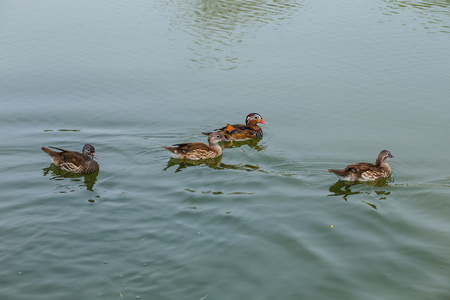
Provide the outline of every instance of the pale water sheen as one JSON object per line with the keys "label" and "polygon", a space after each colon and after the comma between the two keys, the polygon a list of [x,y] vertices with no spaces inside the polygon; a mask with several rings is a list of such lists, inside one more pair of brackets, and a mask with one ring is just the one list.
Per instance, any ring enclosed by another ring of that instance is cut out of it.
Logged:
{"label": "pale water sheen", "polygon": [[[20,1],[3,1],[0,5],[0,91],[1,111],[0,299],[396,299],[450,299],[450,189],[448,124],[450,103],[450,9],[448,1],[263,1]],[[162,146],[191,141],[207,141],[201,133],[227,124],[242,122],[249,112],[259,112],[267,123],[262,141],[239,144],[224,150],[223,157],[206,163],[178,164]],[[361,161],[373,162],[381,149],[391,150],[393,175],[383,182],[345,186],[326,170]],[[85,142],[96,146],[101,172],[86,176],[68,176],[60,173],[40,147],[49,145],[80,151]]]}

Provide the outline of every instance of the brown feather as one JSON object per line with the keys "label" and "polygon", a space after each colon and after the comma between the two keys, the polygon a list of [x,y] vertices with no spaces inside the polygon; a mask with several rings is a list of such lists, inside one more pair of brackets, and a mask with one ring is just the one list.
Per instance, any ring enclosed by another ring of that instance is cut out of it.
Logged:
{"label": "brown feather", "polygon": [[328,171],[337,175],[341,180],[348,181],[368,181],[377,180],[383,178],[389,177],[391,173],[391,169],[387,162],[388,158],[393,157],[391,153],[386,150],[381,151],[376,160],[376,164],[366,163],[360,163],[349,165],[344,169],[340,170],[336,170],[328,169]]}
{"label": "brown feather", "polygon": [[45,152],[52,158],[54,164],[64,170],[69,172],[85,174],[91,173],[99,170],[99,166],[97,162],[92,158],[95,157],[95,150],[93,146],[86,144],[83,149],[83,153],[75,151],[70,151],[55,147],[50,147],[61,151],[61,152],[54,151],[44,147],[40,148]]}
{"label": "brown feather", "polygon": [[176,158],[192,160],[206,159],[218,157],[222,154],[222,149],[220,145],[218,145],[218,141],[227,141],[223,134],[217,132],[213,132],[208,135],[209,146],[203,143],[196,142],[194,143],[183,143],[172,145],[175,147],[169,147],[163,146],[164,148],[173,153]]}
{"label": "brown feather", "polygon": [[247,116],[246,120],[246,124],[234,124],[232,125],[228,124],[223,127],[215,129],[214,131],[222,133],[226,138],[230,140],[241,141],[258,138],[262,138],[263,134],[262,129],[257,125],[260,123],[267,124],[261,117],[259,114],[252,113]]}

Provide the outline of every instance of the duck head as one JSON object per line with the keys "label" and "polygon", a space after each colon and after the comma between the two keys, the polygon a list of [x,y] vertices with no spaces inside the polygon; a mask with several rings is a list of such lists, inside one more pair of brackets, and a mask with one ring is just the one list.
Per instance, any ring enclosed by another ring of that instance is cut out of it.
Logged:
{"label": "duck head", "polygon": [[211,144],[215,144],[221,141],[230,141],[221,133],[217,132],[213,132],[208,135],[208,142]]}
{"label": "duck head", "polygon": [[85,155],[92,156],[92,158],[97,159],[98,159],[98,158],[95,153],[95,147],[90,144],[86,144],[83,148],[83,152],[81,152]]}
{"label": "duck head", "polygon": [[246,125],[249,125],[249,123],[258,123],[267,124],[258,113],[251,113],[247,115],[246,120]]}
{"label": "duck head", "polygon": [[390,158],[394,158],[390,151],[386,150],[382,150],[379,154],[376,160],[376,165],[378,166],[382,164],[387,163],[388,159]]}

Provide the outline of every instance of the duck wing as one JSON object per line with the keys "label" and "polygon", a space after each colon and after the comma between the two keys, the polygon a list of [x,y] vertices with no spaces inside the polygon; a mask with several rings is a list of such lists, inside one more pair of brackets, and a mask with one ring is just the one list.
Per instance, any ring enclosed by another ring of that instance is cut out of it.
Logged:
{"label": "duck wing", "polygon": [[244,124],[234,124],[232,125],[228,124],[222,128],[214,129],[214,131],[224,131],[228,129],[234,128],[236,130],[240,130],[249,129],[251,128]]}
{"label": "duck wing", "polygon": [[80,153],[75,151],[70,151],[55,147],[49,146],[49,148],[53,148],[62,152],[53,151],[47,148],[43,147],[41,149],[48,154],[56,165],[61,166],[67,163],[70,164],[74,164],[79,165],[83,163],[84,163],[85,158],[84,158],[83,154]]}
{"label": "duck wing", "polygon": [[174,144],[175,148],[176,149],[183,152],[183,153],[187,153],[189,152],[203,150],[207,151],[211,151],[210,147],[207,145],[203,143],[183,143],[179,144]]}
{"label": "duck wing", "polygon": [[73,151],[69,151],[61,148],[50,146],[48,147],[54,149],[64,152],[71,152]]}
{"label": "duck wing", "polygon": [[358,164],[349,165],[345,168],[345,172],[346,171],[357,173],[363,173],[370,170],[375,170],[373,169],[377,167],[376,166],[370,163],[356,163]]}

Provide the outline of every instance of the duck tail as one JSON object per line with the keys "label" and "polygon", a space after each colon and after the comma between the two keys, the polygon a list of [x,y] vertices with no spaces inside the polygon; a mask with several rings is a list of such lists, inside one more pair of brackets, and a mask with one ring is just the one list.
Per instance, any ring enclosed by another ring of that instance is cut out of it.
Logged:
{"label": "duck tail", "polygon": [[55,151],[53,151],[45,147],[41,147],[42,152],[43,151],[50,156],[54,156],[55,155]]}

